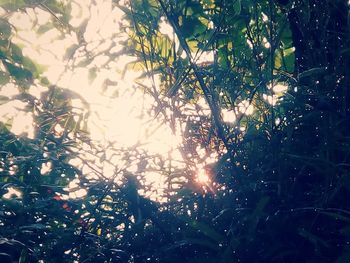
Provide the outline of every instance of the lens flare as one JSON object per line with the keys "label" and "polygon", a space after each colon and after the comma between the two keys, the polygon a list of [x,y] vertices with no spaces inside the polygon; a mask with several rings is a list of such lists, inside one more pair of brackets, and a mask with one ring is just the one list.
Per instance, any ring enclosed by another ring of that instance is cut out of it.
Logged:
{"label": "lens flare", "polygon": [[209,184],[211,181],[211,180],[207,173],[204,169],[202,169],[197,172],[195,180],[199,183],[205,185]]}

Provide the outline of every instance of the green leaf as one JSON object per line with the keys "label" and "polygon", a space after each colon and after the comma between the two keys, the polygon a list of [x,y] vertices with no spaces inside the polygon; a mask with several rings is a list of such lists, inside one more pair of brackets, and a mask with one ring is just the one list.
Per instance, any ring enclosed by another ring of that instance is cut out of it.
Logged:
{"label": "green leaf", "polygon": [[304,71],[298,75],[299,80],[300,79],[313,76],[316,75],[324,74],[326,72],[326,68],[324,67],[316,67],[318,68],[314,68]]}
{"label": "green leaf", "polygon": [[236,15],[239,15],[241,12],[241,0],[236,0],[235,2],[234,0],[233,7],[234,11]]}
{"label": "green leaf", "polygon": [[11,99],[5,96],[0,95],[0,105],[7,103],[7,102]]}
{"label": "green leaf", "polygon": [[311,15],[310,4],[309,0],[303,0],[301,8],[298,8],[299,11],[300,9],[299,15],[300,19],[303,23],[304,25],[308,25],[310,21]]}
{"label": "green leaf", "polygon": [[228,153],[230,152],[226,153],[222,155],[214,166],[213,171],[215,171],[217,173],[223,168],[225,167],[230,157],[230,153]]}
{"label": "green leaf", "polygon": [[20,257],[18,263],[25,263],[26,261],[26,259],[28,255],[28,250],[25,248],[23,248],[21,252]]}
{"label": "green leaf", "polygon": [[40,35],[41,35],[54,28],[54,27],[53,23],[46,23],[46,24],[39,26],[38,30],[35,32]]}
{"label": "green leaf", "polygon": [[79,45],[75,44],[74,44],[67,49],[65,54],[64,57],[65,61],[67,59],[71,59],[74,55],[74,54],[79,47]]}
{"label": "green leaf", "polygon": [[310,232],[305,230],[306,229],[299,229],[298,234],[299,232],[299,235],[310,241],[315,247],[318,247],[318,244],[320,244],[324,246],[325,247],[329,247],[328,243],[319,237],[314,234]]}
{"label": "green leaf", "polygon": [[181,32],[185,38],[189,38],[200,35],[201,34],[206,31],[207,27],[207,26],[202,23],[198,18],[191,16],[187,17],[183,17],[182,20]]}
{"label": "green leaf", "polygon": [[27,57],[23,57],[23,63],[22,61],[23,66],[31,72],[35,78],[38,78],[42,72],[43,73],[46,69],[46,66],[41,65],[36,63]]}
{"label": "green leaf", "polygon": [[45,86],[49,86],[50,84],[50,83],[47,77],[44,77],[40,78],[40,83]]}
{"label": "green leaf", "polygon": [[131,16],[132,14],[132,13],[130,9],[122,5],[117,4],[118,8],[126,14],[124,15]]}
{"label": "green leaf", "polygon": [[255,234],[255,231],[258,224],[259,220],[263,215],[264,214],[264,210],[266,206],[269,202],[270,201],[270,197],[268,196],[263,196],[258,202],[253,212],[251,213],[250,218],[249,234],[252,236]]}
{"label": "green leaf", "polygon": [[195,1],[186,1],[187,12],[186,15],[191,15],[189,16],[193,15],[195,16],[201,14],[203,11],[202,5],[199,3]]}
{"label": "green leaf", "polygon": [[55,13],[64,15],[66,10],[65,9],[66,6],[60,1],[48,1],[47,0],[46,5],[49,9],[50,11]]}
{"label": "green leaf", "polygon": [[213,240],[217,242],[222,242],[224,238],[223,236],[214,229],[208,225],[204,223],[196,221],[192,221],[188,223],[190,224],[190,226],[197,230],[198,230],[206,236]]}
{"label": "green leaf", "polygon": [[9,23],[5,20],[0,18],[0,39],[8,39],[10,37],[11,33],[11,27]]}
{"label": "green leaf", "polygon": [[0,238],[0,245],[6,244],[12,246],[20,247],[24,247],[25,245],[19,241],[14,239]]}
{"label": "green leaf", "polygon": [[219,48],[218,53],[218,61],[221,67],[226,68],[224,69],[228,68],[229,62],[229,60],[227,50],[227,46],[222,46],[224,47]]}
{"label": "green leaf", "polygon": [[262,197],[257,204],[255,209],[252,214],[256,217],[260,217],[263,211],[270,200],[270,197],[266,196],[264,197]]}
{"label": "green leaf", "polygon": [[6,8],[4,9],[8,9],[12,11],[15,11],[26,6],[26,4],[24,0],[0,0],[0,6]]}
{"label": "green leaf", "polygon": [[93,81],[94,81],[97,76],[97,68],[95,67],[91,68],[90,68],[88,72],[88,79],[90,85]]}
{"label": "green leaf", "polygon": [[33,77],[33,76],[32,72],[26,69],[24,69],[12,64],[5,61],[3,61],[4,64],[7,69],[12,76],[18,81],[32,81]]}
{"label": "green leaf", "polygon": [[170,88],[167,92],[167,96],[170,97],[174,97],[180,88],[181,87],[181,83],[178,81],[176,81],[174,85],[171,87]]}
{"label": "green leaf", "polygon": [[191,52],[197,52],[198,50],[198,41],[196,40],[189,40],[188,42],[187,40],[188,47],[189,47]]}
{"label": "green leaf", "polygon": [[21,226],[19,229],[24,230],[45,230],[49,228],[49,226],[43,224],[35,223],[37,224],[33,224],[25,226]]}
{"label": "green leaf", "polygon": [[280,69],[282,65],[282,57],[281,52],[278,52],[278,50],[275,54],[274,62],[274,66],[276,69]]}
{"label": "green leaf", "polygon": [[11,56],[14,62],[21,63],[22,63],[24,58],[22,53],[22,49],[16,45],[12,43],[11,46]]}
{"label": "green leaf", "polygon": [[94,59],[94,57],[89,57],[87,58],[86,58],[81,61],[77,64],[77,67],[85,67],[89,65]]}
{"label": "green leaf", "polygon": [[10,75],[6,72],[0,71],[0,85],[4,85],[8,83],[10,79]]}
{"label": "green leaf", "polygon": [[284,48],[292,48],[293,43],[293,39],[291,30],[289,26],[287,24],[285,27],[281,29],[278,35],[280,36],[280,40]]}
{"label": "green leaf", "polygon": [[[236,237],[235,235],[232,235],[231,239],[228,245],[221,255],[221,259],[220,262],[223,263],[231,263],[234,256],[235,256],[234,253],[237,247],[239,246],[240,242]],[[238,261],[237,259],[236,261]]]}
{"label": "green leaf", "polygon": [[285,68],[287,71],[292,73],[294,71],[295,63],[295,49],[296,48],[292,47],[283,50],[283,60]]}

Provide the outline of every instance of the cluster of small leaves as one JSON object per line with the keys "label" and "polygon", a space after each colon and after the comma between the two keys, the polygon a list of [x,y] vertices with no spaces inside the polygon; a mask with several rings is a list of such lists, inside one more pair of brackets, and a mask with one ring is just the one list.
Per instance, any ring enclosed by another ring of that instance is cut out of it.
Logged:
{"label": "cluster of small leaves", "polygon": [[0,81],[1,89],[7,85],[18,91],[13,97],[1,96],[1,105],[17,100],[26,104],[25,108],[20,110],[25,111],[33,117],[34,138],[28,138],[26,134],[16,135],[11,132],[11,122],[0,122],[0,262],[36,262],[43,259],[61,260],[66,257],[64,251],[70,249],[77,236],[76,232],[83,227],[79,211],[82,201],[68,200],[63,197],[69,194],[65,188],[72,180],[80,177],[82,173],[68,162],[76,156],[72,149],[82,142],[86,136],[80,129],[83,120],[73,112],[69,97],[64,89],[52,86],[42,93],[40,99],[27,92],[33,85],[49,85],[48,81],[41,76],[42,70],[40,66],[23,55],[21,47],[11,41],[15,29],[6,18],[13,12],[27,8],[50,8],[51,12],[57,16],[62,14],[62,7],[59,2],[49,1],[42,3],[30,1],[1,1],[1,6],[7,12],[0,20],[1,33],[0,38],[0,58],[1,64]]}
{"label": "cluster of small leaves", "polygon": [[[212,239],[208,242],[202,237],[200,242],[184,229],[182,239],[176,240],[172,250],[164,250],[164,255],[158,255],[157,260],[161,262],[230,262],[234,261],[253,262],[320,262],[344,262],[349,259],[349,205],[346,201],[349,197],[349,142],[346,138],[346,125],[349,121],[349,95],[346,90],[349,83],[349,74],[343,70],[349,65],[349,25],[347,19],[349,12],[347,1],[194,1],[136,0],[121,6],[130,22],[127,50],[139,59],[132,67],[141,65],[146,72],[145,76],[162,79],[158,94],[149,89],[151,95],[156,95],[162,106],[171,109],[170,126],[175,121],[185,126],[183,152],[189,163],[200,162],[196,149],[204,148],[209,152],[217,152],[220,156],[217,163],[208,167],[214,182],[203,195],[193,189],[183,179],[183,188],[172,197],[168,207],[179,219],[185,217],[198,227],[198,231]],[[242,101],[246,101],[256,109],[251,115],[236,111]],[[226,109],[236,113],[236,119],[231,123],[225,123],[222,119],[222,114]],[[210,116],[202,111],[203,104],[196,104],[203,97],[211,112]],[[281,83],[289,88],[280,94],[273,89]],[[174,171],[175,180],[184,177],[191,180],[192,173],[176,175]],[[213,58],[201,63],[200,57],[209,53]],[[166,32],[161,28],[165,24],[173,29]]]}
{"label": "cluster of small leaves", "polygon": [[[21,48],[11,41],[13,28],[6,18],[0,18],[0,56],[1,62],[0,85],[12,83],[22,91],[18,98],[29,104],[26,110],[34,115],[35,135],[33,139],[12,134],[8,123],[0,126],[0,262],[74,261],[85,262],[292,262],[349,262],[350,182],[350,146],[347,132],[350,116],[349,73],[347,69],[350,65],[349,45],[348,4],[345,0],[235,1],[193,0],[132,0],[127,4],[114,1],[124,12],[129,23],[124,30],[130,35],[125,44],[125,51],[139,59],[129,67],[141,67],[152,83],[151,87],[139,83],[155,100],[154,114],[161,114],[174,131],[183,134],[182,154],[187,166],[183,168],[167,168],[162,157],[153,166],[160,167],[167,176],[166,202],[161,204],[139,195],[147,187],[133,175],[117,167],[113,176],[107,178],[95,169],[95,163],[80,159],[95,177],[71,165],[68,161],[79,157],[79,145],[89,143],[82,131],[83,119],[73,111],[70,98],[80,95],[51,85],[40,99],[31,97],[26,91],[38,78],[44,84],[39,66],[22,55]],[[42,8],[53,15],[58,27],[68,24],[67,6],[55,1],[17,1],[0,1],[1,6],[9,12],[37,7]],[[219,157],[216,163],[204,166],[211,179],[201,187],[193,180],[194,168],[212,153]],[[124,148],[125,159],[138,161],[138,173],[150,166],[146,154]],[[68,198],[68,186],[74,182],[87,191],[84,198]],[[226,110],[235,113],[235,121],[223,121]],[[289,88],[279,95],[273,88],[281,84]],[[85,43],[81,42],[66,53],[72,54]],[[248,115],[246,106],[254,106],[254,111]],[[163,32],[164,24],[172,28],[171,32]],[[108,161],[103,153],[100,162]],[[201,62],[205,54],[212,57]],[[205,149],[204,158],[198,149]],[[0,98],[6,102],[14,98]],[[156,87],[158,77],[162,84]]]}

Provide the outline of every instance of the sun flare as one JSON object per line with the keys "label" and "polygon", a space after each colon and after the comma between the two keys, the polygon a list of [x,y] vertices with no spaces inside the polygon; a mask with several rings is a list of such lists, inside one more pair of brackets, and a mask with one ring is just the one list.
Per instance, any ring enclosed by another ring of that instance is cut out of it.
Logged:
{"label": "sun flare", "polygon": [[197,172],[195,180],[200,184],[205,185],[209,184],[211,181],[210,177],[209,176],[205,170],[203,169],[201,169]]}

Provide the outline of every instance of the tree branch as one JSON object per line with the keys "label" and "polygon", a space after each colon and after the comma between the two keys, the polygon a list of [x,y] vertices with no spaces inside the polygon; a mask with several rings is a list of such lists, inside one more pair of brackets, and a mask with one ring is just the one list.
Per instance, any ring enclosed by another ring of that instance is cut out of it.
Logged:
{"label": "tree branch", "polygon": [[217,131],[217,134],[219,138],[224,144],[228,152],[232,152],[230,150],[231,148],[227,138],[225,129],[222,123],[222,117],[221,119],[220,109],[216,103],[213,95],[207,86],[200,71],[197,66],[193,60],[191,52],[189,47],[185,39],[182,35],[176,18],[171,14],[167,10],[166,6],[162,0],[158,0],[159,3],[167,19],[170,23],[174,30],[174,31],[178,38],[181,46],[189,59],[190,63],[190,67],[192,68],[197,80],[198,80],[201,89],[208,104],[212,114],[214,124]]}

